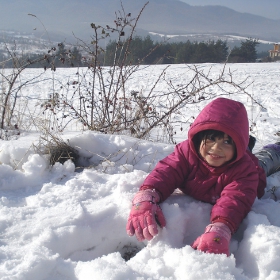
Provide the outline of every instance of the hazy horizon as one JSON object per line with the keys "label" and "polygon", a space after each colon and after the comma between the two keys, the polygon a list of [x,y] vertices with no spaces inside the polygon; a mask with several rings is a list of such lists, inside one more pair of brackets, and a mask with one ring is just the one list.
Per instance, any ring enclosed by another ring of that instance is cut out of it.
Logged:
{"label": "hazy horizon", "polygon": [[236,12],[249,13],[265,17],[270,19],[279,20],[280,18],[280,0],[245,0],[247,1],[241,0],[234,0],[236,1],[228,0],[179,0],[193,6],[217,5],[224,6],[232,9],[238,11]]}
{"label": "hazy horizon", "polygon": [[[141,16],[138,26],[140,34],[145,35],[149,31],[167,34],[184,34],[209,32],[207,33],[232,34],[277,42],[280,38],[279,23],[268,18],[275,17],[275,12],[280,10],[280,0],[268,0],[269,5],[260,0],[236,0],[234,3],[227,0],[182,0],[178,1],[170,0],[151,0],[149,4]],[[91,29],[90,24],[93,22],[99,25],[103,26],[112,24],[115,17],[115,11],[120,9],[121,0],[106,0],[101,1],[95,0],[62,0],[58,1],[54,0],[28,0],[22,1],[18,0],[8,1],[0,0],[1,7],[0,12],[1,21],[0,26],[0,30],[10,30],[28,32],[34,34],[38,37],[47,37],[51,35],[53,40],[65,40],[69,38],[73,38],[73,34],[80,38],[89,38],[91,35]],[[148,0],[122,0],[123,5],[125,9],[133,14],[137,14]],[[208,6],[219,5],[218,9],[208,7],[202,8],[196,8],[204,5]],[[241,13],[250,13],[251,15],[243,14]],[[258,15],[265,17],[260,19]]]}

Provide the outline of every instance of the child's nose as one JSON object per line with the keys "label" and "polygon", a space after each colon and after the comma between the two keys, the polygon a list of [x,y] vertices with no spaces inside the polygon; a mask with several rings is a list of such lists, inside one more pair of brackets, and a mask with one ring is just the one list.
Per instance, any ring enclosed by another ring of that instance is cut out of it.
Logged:
{"label": "child's nose", "polygon": [[212,147],[213,148],[219,150],[222,148],[222,143],[218,141],[215,141]]}

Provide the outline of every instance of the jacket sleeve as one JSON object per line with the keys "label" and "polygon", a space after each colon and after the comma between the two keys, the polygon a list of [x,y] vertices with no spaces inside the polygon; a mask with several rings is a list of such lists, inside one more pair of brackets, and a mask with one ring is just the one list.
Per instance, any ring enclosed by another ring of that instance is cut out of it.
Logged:
{"label": "jacket sleeve", "polygon": [[188,140],[187,140],[176,145],[174,152],[169,155],[158,163],[152,172],[148,175],[140,189],[141,190],[149,188],[150,189],[154,189],[158,191],[161,197],[161,202],[167,198],[173,193],[175,189],[182,186],[189,172],[190,165],[187,159],[188,157],[189,149]]}
{"label": "jacket sleeve", "polygon": [[211,222],[223,222],[228,225],[232,232],[232,233],[236,231],[242,221],[246,216],[250,210],[257,196],[257,192],[259,180],[259,175],[257,170],[252,164],[248,164],[244,163],[239,165],[237,170],[232,175],[224,179],[228,182],[221,193],[220,198],[216,202],[212,209],[211,216]]}

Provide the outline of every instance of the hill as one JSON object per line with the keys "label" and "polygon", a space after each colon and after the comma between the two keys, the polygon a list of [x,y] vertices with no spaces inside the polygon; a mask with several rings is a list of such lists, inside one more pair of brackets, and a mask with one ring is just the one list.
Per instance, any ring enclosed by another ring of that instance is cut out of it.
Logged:
{"label": "hill", "polygon": [[[142,29],[142,33],[149,32],[162,33],[166,35],[171,34],[183,35],[200,33],[221,34],[232,34],[240,36],[249,37],[278,42],[280,37],[280,20],[274,20],[246,13],[240,13],[231,9],[221,6],[192,6],[177,0],[150,0],[148,5],[144,10],[139,20],[138,28]],[[89,38],[92,31],[90,27],[91,22],[102,25],[112,25],[115,18],[115,12],[122,10],[121,2],[114,0],[82,0],[78,1],[72,0],[47,0],[49,1],[39,0],[35,1],[29,0],[24,1],[18,0],[8,1],[4,0],[0,0],[1,7],[0,12],[1,21],[0,24],[0,29],[5,30],[14,30],[18,31],[31,32],[39,36],[46,36],[46,32],[53,38],[63,38],[69,40],[73,37],[73,33],[78,37],[84,39]],[[141,0],[123,0],[122,4],[126,12],[136,16],[147,1]]]}

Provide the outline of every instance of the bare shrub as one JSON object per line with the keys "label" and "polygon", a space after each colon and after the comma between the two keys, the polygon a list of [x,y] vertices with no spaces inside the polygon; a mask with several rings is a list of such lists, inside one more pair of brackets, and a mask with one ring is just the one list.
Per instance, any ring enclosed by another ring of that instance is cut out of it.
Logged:
{"label": "bare shrub", "polygon": [[[188,104],[194,104],[205,100],[209,100],[219,95],[228,95],[237,93],[246,94],[246,79],[238,83],[234,83],[232,71],[226,72],[226,63],[219,76],[212,76],[211,69],[206,73],[195,65],[189,65],[184,84],[175,84],[168,76],[168,65],[164,68],[154,83],[150,85],[148,90],[139,89],[131,90],[129,83],[139,72],[152,66],[141,65],[143,59],[139,59],[139,63],[132,65],[129,58],[131,53],[130,43],[134,35],[137,23],[144,9],[148,3],[146,3],[135,19],[130,13],[126,13],[123,7],[116,15],[113,27],[108,26],[104,27],[91,24],[93,32],[90,45],[79,39],[79,48],[84,54],[84,63],[88,67],[78,68],[75,78],[59,85],[59,89],[54,89],[53,97],[46,109],[55,114],[59,129],[63,131],[71,122],[76,121],[80,124],[80,129],[97,131],[102,133],[119,134],[124,134],[143,139],[150,139],[152,134],[162,134],[157,138],[174,144],[174,124],[179,125],[177,116],[181,114],[181,109]],[[103,46],[113,33],[117,38],[114,54],[113,65],[104,67],[104,60],[106,56],[106,50]],[[164,92],[158,92],[157,87],[160,81],[166,84]]]}
{"label": "bare shrub", "polygon": [[[152,83],[144,88],[131,88],[130,83],[141,71],[150,71],[151,66],[142,64],[145,58],[153,52],[155,48],[140,58],[137,64],[132,64],[130,46],[140,17],[148,3],[146,3],[135,18],[121,6],[121,10],[117,12],[113,27],[91,24],[93,34],[89,43],[79,39],[76,47],[83,55],[83,63],[84,67],[78,68],[74,77],[59,81],[55,80],[56,64],[57,58],[60,62],[72,64],[69,54],[62,43],[58,44],[59,52],[57,52],[57,47],[52,47],[42,56],[34,60],[27,60],[8,49],[10,57],[14,66],[9,73],[1,72],[2,84],[0,95],[1,102],[0,115],[0,128],[5,129],[19,124],[23,114],[19,106],[19,94],[25,86],[38,80],[39,76],[34,77],[24,82],[20,80],[22,73],[26,68],[34,63],[41,62],[45,70],[49,67],[53,74],[52,82],[53,86],[48,98],[42,101],[40,113],[44,118],[31,117],[33,123],[41,133],[44,153],[49,155],[51,165],[70,159],[77,165],[78,155],[77,150],[61,139],[58,135],[75,122],[79,124],[76,129],[97,131],[102,133],[119,134],[129,135],[141,139],[151,139],[171,143],[176,143],[174,136],[178,127],[182,130],[183,126],[181,115],[184,107],[191,105],[223,95],[246,94],[251,98],[253,102],[257,102],[245,91],[248,86],[246,78],[238,83],[233,80],[234,72],[227,71],[226,62],[219,74],[213,74],[211,66],[206,71],[195,65],[186,65],[186,72],[182,83],[175,82],[168,72],[170,66],[166,65]],[[114,57],[112,66],[106,66],[106,42],[113,36],[117,38],[114,52],[110,54]],[[25,109],[28,105],[21,107],[25,111],[31,112]],[[159,84],[165,84],[159,90]],[[190,124],[193,120],[187,120]]]}

